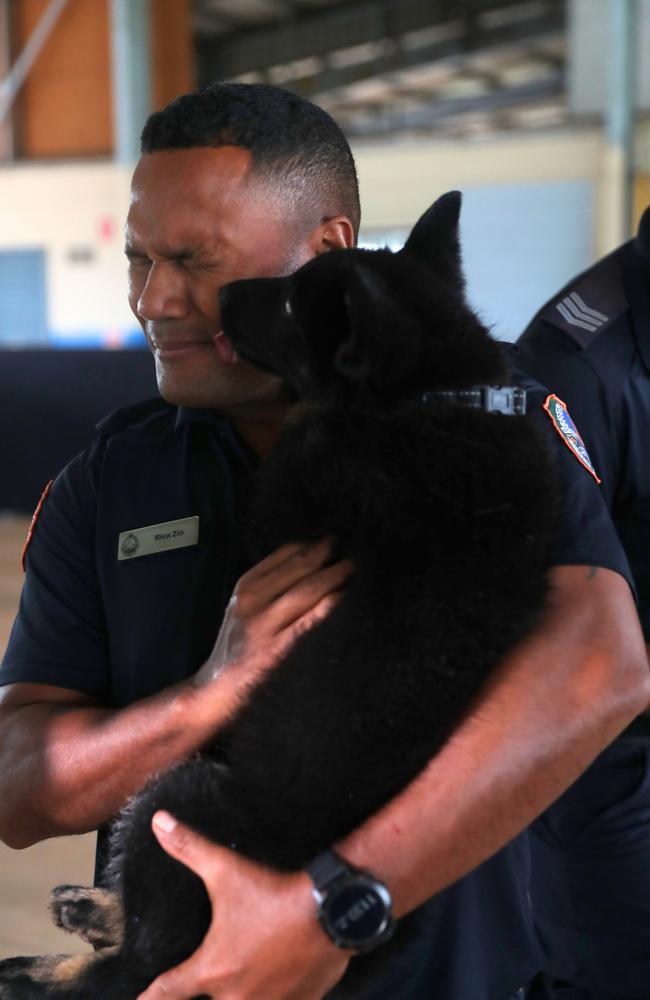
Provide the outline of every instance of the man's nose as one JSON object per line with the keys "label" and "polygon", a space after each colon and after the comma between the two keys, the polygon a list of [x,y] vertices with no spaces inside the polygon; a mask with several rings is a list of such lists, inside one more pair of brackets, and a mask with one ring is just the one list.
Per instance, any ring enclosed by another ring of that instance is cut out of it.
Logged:
{"label": "man's nose", "polygon": [[168,318],[183,318],[188,313],[188,301],[184,282],[173,261],[154,262],[150,266],[145,284],[140,293],[137,304],[137,311],[139,316],[146,320],[156,320]]}

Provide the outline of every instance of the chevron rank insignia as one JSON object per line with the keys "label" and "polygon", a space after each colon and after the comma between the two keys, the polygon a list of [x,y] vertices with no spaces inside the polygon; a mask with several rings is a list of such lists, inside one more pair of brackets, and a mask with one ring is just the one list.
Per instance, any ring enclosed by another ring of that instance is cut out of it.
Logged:
{"label": "chevron rank insignia", "polygon": [[565,331],[584,349],[628,308],[628,304],[619,269],[614,261],[606,260],[576,280],[574,284],[569,286],[543,310],[542,317],[545,321]]}
{"label": "chevron rank insignia", "polygon": [[554,306],[567,323],[572,326],[595,333],[604,325],[609,322],[610,318],[601,312],[588,306],[582,297],[576,291],[572,291]]}
{"label": "chevron rank insignia", "polygon": [[592,463],[585,445],[576,427],[567,410],[565,403],[555,395],[550,394],[542,407],[548,414],[555,429],[565,444],[578,460],[589,472],[597,483],[601,483]]}

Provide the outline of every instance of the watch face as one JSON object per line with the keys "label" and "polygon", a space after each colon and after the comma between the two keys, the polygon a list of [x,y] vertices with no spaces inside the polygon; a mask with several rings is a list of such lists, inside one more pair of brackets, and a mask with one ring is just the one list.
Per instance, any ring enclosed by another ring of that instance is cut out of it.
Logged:
{"label": "watch face", "polygon": [[353,880],[333,891],[327,901],[326,910],[326,918],[334,937],[339,939],[351,947],[357,947],[378,937],[384,930],[390,918],[389,899],[386,891],[383,886],[374,884],[365,879]]}

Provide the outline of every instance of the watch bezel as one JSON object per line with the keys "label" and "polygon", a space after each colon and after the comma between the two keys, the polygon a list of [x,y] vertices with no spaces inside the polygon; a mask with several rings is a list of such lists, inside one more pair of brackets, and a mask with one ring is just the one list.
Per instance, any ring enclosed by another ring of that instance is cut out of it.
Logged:
{"label": "watch bezel", "polygon": [[[392,911],[392,901],[389,890],[381,881],[362,871],[349,871],[323,892],[313,889],[318,903],[318,919],[327,934],[337,947],[362,953],[367,952],[390,938],[395,926]],[[365,892],[372,890],[379,898],[384,907],[384,912],[381,922],[372,935],[361,938],[350,937],[336,928],[330,916],[330,909],[341,891],[356,887]]]}

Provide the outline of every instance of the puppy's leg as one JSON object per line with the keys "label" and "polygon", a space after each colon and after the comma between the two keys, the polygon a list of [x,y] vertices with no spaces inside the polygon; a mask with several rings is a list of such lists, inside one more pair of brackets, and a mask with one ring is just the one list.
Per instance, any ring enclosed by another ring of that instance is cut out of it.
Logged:
{"label": "puppy's leg", "polygon": [[97,949],[112,949],[121,946],[124,930],[124,923],[121,901],[117,895],[105,889],[63,885],[55,888],[50,895],[50,908],[54,922],[58,926],[77,935]]}
{"label": "puppy's leg", "polygon": [[64,1000],[69,996],[74,996],[76,983],[98,959],[92,954],[78,956],[51,956],[14,958],[0,961],[0,1000]]}
{"label": "puppy's leg", "polygon": [[0,1000],[135,1000],[146,988],[154,977],[143,975],[142,970],[126,968],[120,953],[105,950],[80,956],[47,956],[9,959],[0,963]]}

